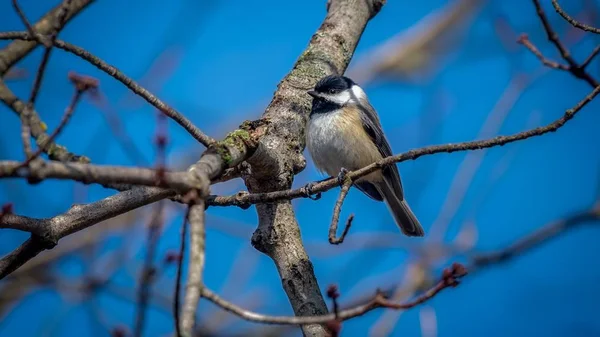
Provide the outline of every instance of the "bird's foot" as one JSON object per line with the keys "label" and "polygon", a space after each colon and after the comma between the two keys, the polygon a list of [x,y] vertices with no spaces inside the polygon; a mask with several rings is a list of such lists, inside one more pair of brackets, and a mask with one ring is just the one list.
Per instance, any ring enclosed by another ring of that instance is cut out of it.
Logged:
{"label": "bird's foot", "polygon": [[310,182],[306,184],[303,189],[304,196],[312,200],[319,200],[321,197],[321,192],[317,192],[316,195],[313,191],[314,186],[320,182]]}
{"label": "bird's foot", "polygon": [[345,182],[346,176],[349,171],[346,169],[342,167],[340,170],[339,174],[338,174],[337,178],[339,185],[343,185]]}

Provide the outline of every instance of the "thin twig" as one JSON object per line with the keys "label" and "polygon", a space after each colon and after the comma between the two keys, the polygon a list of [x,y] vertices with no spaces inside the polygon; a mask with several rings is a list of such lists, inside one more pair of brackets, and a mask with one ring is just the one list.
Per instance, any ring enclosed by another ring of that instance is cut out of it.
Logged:
{"label": "thin twig", "polygon": [[[501,265],[522,256],[534,249],[554,239],[566,234],[570,231],[592,222],[597,225],[600,224],[600,204],[595,204],[590,209],[576,213],[563,219],[547,224],[537,230],[498,250],[490,252],[474,252],[467,254],[463,252],[449,253],[444,256],[450,256],[451,254],[464,256],[468,259],[467,268],[471,276],[488,268]],[[362,299],[356,303],[363,303],[368,300]],[[388,292],[390,290],[385,288],[384,292]]]}
{"label": "thin twig", "polygon": [[[42,77],[46,67],[52,45],[51,40],[55,39],[58,33],[67,21],[90,4],[94,0],[66,0],[42,18],[36,25],[32,26],[19,6],[17,0],[12,0],[13,6],[26,27],[29,33],[33,38],[34,43],[19,41],[10,44],[0,52],[0,76],[9,70],[19,60],[30,52],[39,42],[46,46],[45,52],[36,75],[28,103],[25,103],[22,107],[18,107],[19,101],[0,80],[0,98],[5,103],[19,114],[22,123],[21,137],[23,142],[26,161],[31,157],[31,146],[30,137],[34,136],[39,143],[46,144],[54,149],[52,159],[89,162],[87,158],[74,155],[51,142],[47,142],[48,138],[37,114],[34,110],[34,103],[40,88]],[[50,34],[50,41],[45,36],[41,34]]]}
{"label": "thin twig", "polygon": [[[64,0],[58,12],[53,28],[50,32],[48,37],[37,36],[38,43],[45,45],[45,49],[37,71],[36,75],[28,103],[33,108],[40,89],[41,85],[53,47],[54,42],[65,23],[67,10],[71,4],[71,0]],[[32,29],[29,34],[37,34]]]}
{"label": "thin twig", "polygon": [[549,59],[545,57],[537,47],[531,42],[526,34],[521,34],[517,41],[523,45],[535,55],[544,65],[554,69],[569,71],[570,70],[570,66],[558,63],[558,62]]}
{"label": "thin twig", "polygon": [[82,205],[73,205],[67,212],[48,219],[31,219],[29,226],[40,227],[46,232],[42,235],[34,235],[15,250],[0,259],[0,280],[7,276],[44,250],[54,247],[61,238],[82,230],[105,220],[154,202],[158,201],[173,195],[172,191],[159,188],[136,188],[106,198],[90,204]]}
{"label": "thin twig", "polygon": [[460,279],[467,274],[467,269],[462,265],[455,263],[444,271],[441,278],[434,286],[415,298],[405,303],[396,303],[385,298],[384,294],[378,291],[368,303],[360,305],[334,313],[318,316],[270,316],[248,311],[232,303],[225,300],[206,287],[202,289],[202,296],[223,309],[244,319],[249,321],[267,324],[300,325],[313,324],[324,324],[336,319],[342,321],[357,317],[379,308],[386,308],[396,310],[404,310],[412,308],[431,299],[444,289],[457,286]]}
{"label": "thin twig", "polygon": [[36,32],[24,13],[20,7],[17,0],[12,0],[12,4],[14,8],[15,11],[25,26],[30,35],[36,37],[39,43]]}
{"label": "thin twig", "polygon": [[333,215],[329,230],[329,236],[328,236],[330,244],[341,244],[344,240],[351,226],[354,216],[352,213],[348,218],[345,227],[342,234],[339,238],[336,236],[341,210],[342,205],[352,185],[352,179],[346,178],[341,188],[338,198],[334,207]]}
{"label": "thin twig", "polygon": [[33,109],[36,99],[37,98],[49,59],[53,45],[53,43],[57,36],[59,31],[65,23],[67,11],[71,3],[71,0],[66,0],[62,3],[57,15],[56,20],[48,36],[44,36],[35,31],[34,27],[30,24],[25,15],[19,6],[17,0],[12,0],[13,6],[26,27],[30,35],[34,37],[37,42],[45,46],[45,49],[37,71],[28,102],[28,105]]}
{"label": "thin twig", "polygon": [[[49,219],[36,219],[28,224],[33,227],[40,226],[46,230],[42,237],[34,236],[12,252],[0,259],[0,279],[4,278],[41,252],[56,245],[59,239],[94,225],[102,221],[157,201],[176,196],[176,191],[171,189],[144,187],[136,187],[91,204],[83,205],[75,205],[67,212]],[[209,147],[195,164],[191,165],[181,178],[194,186],[192,191],[196,192],[203,206],[203,200],[207,197],[211,179],[215,179],[227,169],[236,166],[249,157],[255,151],[258,144],[257,140],[264,136],[264,131],[260,126],[265,125],[261,122],[246,126],[245,133],[248,137],[243,138],[232,135],[227,136],[219,148]],[[150,178],[156,183],[156,170],[151,170],[134,168],[122,170],[125,174],[137,172],[129,177],[135,180],[138,173],[143,172],[152,176],[146,176],[143,180]],[[19,172],[11,172],[19,163],[9,162],[7,166],[0,163],[1,174],[19,176]],[[46,165],[60,165],[53,167],[63,170],[73,163],[39,163],[42,168]],[[169,180],[175,176],[164,173],[162,180]],[[93,165],[79,165],[78,169],[83,170]],[[118,178],[121,174],[113,171],[114,177]],[[81,170],[78,174],[82,177],[86,175]],[[61,172],[64,177],[71,173]],[[88,177],[96,177],[88,172]],[[108,173],[105,169],[99,172]],[[11,169],[10,174],[5,169]],[[204,206],[200,211],[204,212]]]}
{"label": "thin twig", "polygon": [[[164,220],[164,201],[160,201],[156,206],[148,229],[147,246],[147,251],[138,292],[138,305],[134,333],[134,337],[141,337],[143,333],[147,308],[149,302],[152,283],[156,276],[156,269],[154,265],[154,260],[159,239]],[[159,186],[166,170],[167,119],[159,111],[158,116],[155,139],[156,147],[156,164],[157,174],[155,178]]]}
{"label": "thin twig", "polygon": [[[30,109],[27,103],[19,100],[16,96],[6,85],[0,78],[0,101],[15,112],[19,117],[22,122],[22,124],[28,122],[27,126],[30,130],[29,134],[35,139],[38,146],[45,144],[45,148],[49,148],[47,152],[49,159],[57,161],[68,162],[90,163],[89,158],[71,153],[63,146],[52,142],[48,142],[49,135],[46,132],[46,125],[41,119],[35,110]],[[29,138],[24,141],[29,143]]]}
{"label": "thin twig", "polygon": [[180,303],[181,283],[183,268],[183,261],[185,250],[185,244],[187,228],[187,224],[190,213],[190,207],[188,207],[185,214],[183,218],[183,223],[181,227],[181,233],[179,254],[176,278],[173,308],[174,316],[175,326],[177,337],[183,337],[181,330],[180,309],[179,301]]}
{"label": "thin twig", "polygon": [[[10,71],[15,64],[33,51],[38,45],[38,41],[34,39],[29,41],[14,41],[9,44],[0,51],[0,77]],[[61,13],[64,9],[63,4],[61,3],[45,14],[33,27],[36,32],[43,35],[47,35],[55,29],[56,18],[61,16]],[[71,0],[71,5],[67,8],[64,21],[67,22],[74,18],[91,4],[95,2],[95,0]]]}
{"label": "thin twig", "polygon": [[26,167],[34,160],[40,156],[43,152],[47,152],[48,150],[47,146],[53,143],[56,138],[62,131],[72,116],[77,105],[85,92],[91,89],[97,89],[98,84],[97,80],[91,78],[80,76],[73,73],[68,75],[74,86],[75,90],[70,103],[64,113],[58,126],[44,143],[39,146],[35,153],[28,157],[28,159],[21,164],[19,168]]}
{"label": "thin twig", "polygon": [[[21,116],[21,137],[23,144],[23,148],[25,155],[26,160],[30,159],[32,155],[32,151],[30,139],[30,134],[31,130],[29,126],[29,120],[30,112],[33,108],[33,104],[32,99],[35,98],[34,94],[38,91],[36,90],[39,86],[39,81],[36,75],[36,80],[32,89],[32,92],[30,100]],[[17,0],[12,0],[13,7],[23,23],[26,27],[30,35],[37,36],[34,30],[26,16],[18,4]]]}
{"label": "thin twig", "polygon": [[148,229],[148,235],[147,239],[148,243],[144,264],[141,274],[137,297],[137,310],[136,319],[134,327],[134,332],[133,336],[138,337],[142,337],[145,321],[147,308],[150,298],[151,286],[156,274],[156,270],[154,263],[158,241],[163,221],[163,217],[164,201],[160,201],[156,204]]}
{"label": "thin twig", "polygon": [[554,7],[557,13],[560,15],[568,22],[573,26],[580,29],[585,31],[590,32],[597,34],[600,34],[600,29],[589,25],[587,25],[576,20],[572,17],[567,14],[560,6],[557,0],[552,0],[552,4]]}
{"label": "thin twig", "polygon": [[600,51],[600,45],[598,46],[596,46],[590,54],[584,61],[581,65],[582,66],[580,67],[585,69],[593,60],[598,54]]}
{"label": "thin twig", "polygon": [[572,56],[569,51],[559,38],[557,33],[552,27],[543,9],[539,0],[532,0],[538,16],[547,35],[548,40],[553,44],[559,52],[562,58],[568,63],[571,74],[576,77],[585,81],[594,88],[598,87],[599,83],[588,73],[582,68]]}
{"label": "thin twig", "polygon": [[[155,107],[175,121],[185,129],[191,135],[202,144],[208,146],[216,141],[212,138],[205,134],[187,118],[182,114],[162,101],[132,79],[124,74],[115,67],[110,65],[82,48],[58,39],[54,41],[54,46],[69,52],[87,61],[99,69],[116,79],[123,84],[133,92],[143,98],[150,104]],[[4,32],[0,34],[0,40],[10,40],[19,39],[28,41],[34,39],[31,35],[25,32]]]}
{"label": "thin twig", "polygon": [[330,285],[327,290],[327,295],[332,301],[332,310],[335,318],[327,323],[328,328],[331,333],[331,337],[339,337],[341,329],[341,322],[339,319],[339,306],[338,299],[340,295],[337,285]]}

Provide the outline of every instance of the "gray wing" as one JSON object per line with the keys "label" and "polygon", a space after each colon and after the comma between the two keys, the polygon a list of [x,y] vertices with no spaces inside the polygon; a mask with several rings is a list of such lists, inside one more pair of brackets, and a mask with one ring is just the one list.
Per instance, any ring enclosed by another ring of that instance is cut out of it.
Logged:
{"label": "gray wing", "polygon": [[[362,112],[361,117],[364,129],[374,142],[380,153],[384,157],[392,156],[392,150],[384,134],[377,114],[368,101],[362,100]],[[382,170],[384,178],[392,188],[400,200],[404,200],[403,189],[398,169],[395,163],[387,166]],[[356,186],[361,190],[360,186]],[[381,197],[378,192],[379,197]]]}

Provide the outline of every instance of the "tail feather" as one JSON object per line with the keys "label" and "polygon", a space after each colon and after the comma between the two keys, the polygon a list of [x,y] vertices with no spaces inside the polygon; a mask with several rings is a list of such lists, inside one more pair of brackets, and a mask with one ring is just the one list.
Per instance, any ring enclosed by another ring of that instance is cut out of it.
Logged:
{"label": "tail feather", "polygon": [[425,234],[423,228],[410,208],[406,200],[401,200],[386,183],[382,183],[379,189],[381,194],[382,194],[387,205],[394,218],[396,223],[404,234],[408,236],[421,237]]}

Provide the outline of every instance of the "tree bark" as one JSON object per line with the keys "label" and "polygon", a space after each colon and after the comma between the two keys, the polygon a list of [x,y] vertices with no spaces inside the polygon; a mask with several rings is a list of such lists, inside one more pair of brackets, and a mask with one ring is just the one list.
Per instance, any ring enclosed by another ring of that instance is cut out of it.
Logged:
{"label": "tree bark", "polygon": [[[324,21],[312,38],[307,48],[298,59],[292,70],[280,83],[263,117],[269,121],[265,135],[261,140],[256,153],[248,161],[251,166],[250,173],[243,177],[251,194],[289,189],[292,184],[294,175],[306,168],[306,161],[302,154],[305,145],[304,138],[305,125],[311,108],[311,99],[305,92],[312,88],[321,77],[331,74],[342,74],[346,69],[363,32],[369,20],[376,15],[385,2],[384,0],[330,0],[327,5],[328,13]],[[273,259],[279,273],[285,291],[296,315],[301,316],[326,314],[328,311],[315,276],[312,264],[303,246],[300,230],[290,200],[267,204],[260,204],[256,206],[258,214],[258,226],[252,238],[253,246]],[[324,325],[306,325],[301,328],[305,336],[324,336],[329,334]]]}

